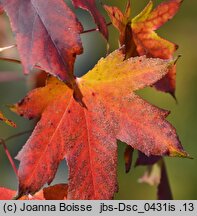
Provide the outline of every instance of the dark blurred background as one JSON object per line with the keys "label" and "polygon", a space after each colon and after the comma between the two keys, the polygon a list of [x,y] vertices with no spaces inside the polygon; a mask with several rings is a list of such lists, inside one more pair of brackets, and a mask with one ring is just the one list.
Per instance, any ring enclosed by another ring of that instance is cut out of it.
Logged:
{"label": "dark blurred background", "polygon": [[[177,86],[176,95],[178,102],[177,104],[170,95],[159,92],[152,88],[147,88],[137,93],[156,106],[172,111],[168,119],[175,127],[182,143],[184,147],[194,159],[170,158],[165,158],[169,179],[173,194],[175,199],[197,199],[197,186],[196,188],[197,176],[196,168],[197,148],[196,142],[197,140],[197,98],[196,94],[197,72],[197,57],[196,52],[197,30],[195,22],[197,21],[197,1],[188,1],[184,0],[180,10],[174,19],[165,24],[162,28],[157,31],[161,36],[179,45],[176,55],[182,55],[177,65]],[[0,138],[6,138],[10,136],[33,128],[35,122],[26,120],[9,111],[6,105],[15,103],[24,97],[27,92],[35,85],[35,73],[25,77],[22,73],[22,67],[14,63],[9,63],[0,61],[0,109],[11,119],[17,123],[17,128],[11,128],[0,121]],[[119,191],[116,195],[116,199],[156,199],[156,187],[152,187],[146,184],[141,184],[137,181],[142,175],[145,169],[144,167],[134,168],[127,174],[125,175],[123,155],[125,146],[120,143],[119,148],[118,181],[119,181]],[[82,37],[84,48],[84,54],[78,57],[76,62],[75,73],[79,76],[85,73],[94,66],[99,59],[106,55],[106,43],[102,36],[97,32],[83,34]],[[17,189],[17,180],[5,154],[0,145],[0,186],[8,187],[13,189]],[[4,14],[0,16],[0,47],[7,46],[15,43],[14,42],[8,21],[7,16]],[[30,133],[25,135],[17,137],[7,142],[7,145],[13,158],[24,144]],[[72,7],[70,1],[66,1],[77,14],[79,19],[83,24],[85,30],[95,28],[95,25],[88,13],[79,9],[77,10]],[[66,182],[67,178],[67,170],[66,163],[62,162],[53,183]],[[132,17],[138,14],[148,2],[148,0],[131,0],[132,6]],[[118,32],[111,26],[109,27],[110,39],[110,52],[118,47]],[[124,11],[126,0],[103,0],[102,2],[106,4],[118,6]],[[1,56],[12,58],[18,58],[17,50],[14,48],[8,51],[0,53]],[[110,21],[103,9],[99,6],[100,10],[106,18],[108,23]],[[156,5],[162,2],[161,0],[152,0]],[[6,80],[9,76],[10,81]],[[133,157],[136,158],[136,152]]]}

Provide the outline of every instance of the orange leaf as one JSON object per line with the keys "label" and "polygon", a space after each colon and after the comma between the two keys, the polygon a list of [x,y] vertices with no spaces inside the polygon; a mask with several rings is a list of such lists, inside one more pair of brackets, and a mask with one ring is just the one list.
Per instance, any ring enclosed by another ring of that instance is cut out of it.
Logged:
{"label": "orange leaf", "polygon": [[141,55],[146,55],[152,57],[160,58],[163,59],[167,59],[171,58],[177,47],[178,46],[158,36],[154,31],[161,27],[164,23],[173,18],[173,17],[177,12],[179,8],[182,1],[180,0],[170,0],[170,1],[162,3],[155,9],[152,11],[153,4],[151,0],[146,8],[138,15],[133,19],[132,20],[132,27],[134,35],[134,39],[137,46],[138,53]]}
{"label": "orange leaf", "polygon": [[129,21],[130,13],[130,1],[128,1],[124,15],[119,9],[120,8],[104,5],[105,10],[107,11],[109,16],[111,20],[113,25],[119,30],[120,36],[119,38],[120,46],[124,45],[126,40],[125,39],[126,34],[125,36],[126,27]]}
{"label": "orange leaf", "polygon": [[65,200],[67,199],[67,195],[68,185],[66,184],[58,184],[56,185],[44,188],[43,191],[43,195],[46,201],[47,200]]}
{"label": "orange leaf", "polygon": [[21,200],[66,200],[67,198],[67,188],[68,188],[67,184],[57,184],[55,185],[43,188],[43,190],[41,190],[34,194],[33,196],[29,195],[25,195],[18,199]]}
{"label": "orange leaf", "polygon": [[[157,35],[156,30],[169,20],[172,19],[179,9],[182,2],[182,0],[170,0],[160,4],[158,7],[152,10],[153,6],[153,2],[151,0],[142,12],[130,21],[128,18],[128,13],[122,13],[119,9],[114,7],[106,6],[105,7],[111,19],[114,26],[119,30],[120,34],[119,42],[120,41],[120,46],[125,45],[126,57],[136,56],[136,50],[139,56],[146,55],[147,57],[151,57],[165,59],[170,59],[178,47],[177,45],[164,39]],[[176,66],[169,68],[169,73],[154,86],[159,90],[170,93],[173,97],[175,93],[176,82],[175,84],[176,74]]]}
{"label": "orange leaf", "polygon": [[102,58],[92,70],[81,78],[77,78],[77,82],[84,97],[86,108],[82,106],[74,100],[72,90],[62,82],[54,78],[50,78],[45,87],[36,89],[29,93],[20,103],[15,105],[12,109],[19,114],[29,118],[35,117],[41,115],[41,119],[38,123],[29,139],[17,157],[20,161],[19,174],[19,196],[28,193],[34,193],[40,189],[46,182],[51,183],[54,177],[60,161],[66,158],[68,164],[69,170],[68,199],[111,199],[117,190],[117,181],[116,177],[117,167],[117,148],[116,139],[120,140],[148,155],[154,155],[187,156],[180,143],[175,130],[165,119],[169,112],[160,109],[147,103],[134,93],[133,91],[140,89],[153,84],[167,73],[170,62],[159,59],[148,59],[145,57],[138,57],[125,60],[121,50],[117,50],[104,59]]}

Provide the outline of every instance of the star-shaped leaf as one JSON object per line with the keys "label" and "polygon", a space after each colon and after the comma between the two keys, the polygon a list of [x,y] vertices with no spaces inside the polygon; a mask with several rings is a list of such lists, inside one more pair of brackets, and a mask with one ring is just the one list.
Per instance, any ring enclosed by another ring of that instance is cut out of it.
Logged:
{"label": "star-shaped leaf", "polygon": [[[131,20],[129,19],[130,15],[129,4],[129,0],[126,8],[126,12],[123,14],[117,7],[113,7],[105,5],[105,8],[109,15],[114,26],[119,30],[120,34],[119,40],[121,46],[125,44],[126,57],[129,57],[139,55],[146,55],[147,57],[151,57],[165,59],[170,59],[179,46],[159,36],[155,31],[159,28],[169,20],[172,19],[179,9],[182,2],[182,0],[170,0],[160,4],[152,11],[153,3],[151,0],[143,11]],[[176,65],[172,65],[169,69],[168,74],[161,80],[156,83],[155,87],[159,90],[170,93],[175,98],[176,76]]]}
{"label": "star-shaped leaf", "polygon": [[168,61],[159,59],[149,59],[145,57],[141,57],[131,58],[124,61],[124,55],[121,50],[117,50],[104,59],[103,57],[92,70],[82,77],[77,79],[78,86],[84,97],[84,102],[87,107],[83,107],[73,99],[72,89],[68,88],[64,83],[54,78],[50,78],[45,87],[36,89],[31,92],[19,103],[15,105],[12,109],[19,114],[28,118],[33,118],[41,115],[41,119],[36,126],[31,136],[17,157],[20,161],[19,174],[19,196],[28,193],[34,193],[40,189],[46,182],[51,183],[54,177],[60,161],[66,158],[68,164],[69,170],[68,199],[111,199],[117,190],[117,146],[116,139],[120,140],[148,155],[158,155],[181,156],[186,157],[187,153],[183,149],[172,125],[165,120],[169,113],[150,104],[142,99],[133,92],[137,90],[153,84],[164,76],[168,72],[168,68],[172,63]]}

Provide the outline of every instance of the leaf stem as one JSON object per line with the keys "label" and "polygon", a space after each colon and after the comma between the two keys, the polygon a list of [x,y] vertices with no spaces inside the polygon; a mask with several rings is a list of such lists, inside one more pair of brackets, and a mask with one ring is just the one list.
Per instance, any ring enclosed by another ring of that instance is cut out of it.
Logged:
{"label": "leaf stem", "polygon": [[23,132],[18,133],[6,138],[7,139],[4,139],[0,138],[0,145],[2,145],[6,154],[11,165],[15,174],[16,174],[16,175],[18,179],[18,170],[12,158],[12,156],[11,156],[9,151],[7,147],[5,142],[12,139],[25,134],[32,132],[32,130],[28,130]]}
{"label": "leaf stem", "polygon": [[[95,29],[91,29],[83,31],[81,34],[90,33],[90,32],[99,31],[99,28],[93,28]],[[112,22],[108,23],[105,25],[109,26],[113,23],[110,23]]]}
{"label": "leaf stem", "polygon": [[[20,60],[9,58],[4,57],[0,57],[0,60],[11,62],[19,64],[22,64]],[[33,66],[37,69],[43,70],[42,69],[40,66],[37,65]]]}
{"label": "leaf stem", "polygon": [[0,140],[0,145],[2,145],[7,156],[9,161],[10,161],[11,167],[12,165],[13,170],[15,173],[18,179],[18,171],[16,166],[12,158],[12,156],[11,156],[9,151],[5,143],[5,140],[1,139]]}

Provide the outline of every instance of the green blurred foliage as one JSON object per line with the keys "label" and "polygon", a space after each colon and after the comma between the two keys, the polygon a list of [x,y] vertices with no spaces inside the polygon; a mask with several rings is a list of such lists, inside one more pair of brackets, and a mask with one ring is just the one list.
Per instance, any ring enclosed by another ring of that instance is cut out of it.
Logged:
{"label": "green blurred foliage", "polygon": [[[177,86],[176,95],[178,102],[177,104],[170,95],[159,92],[152,88],[147,88],[137,93],[145,99],[156,106],[172,111],[168,119],[175,127],[182,143],[184,147],[194,159],[166,158],[167,168],[170,182],[173,193],[175,199],[197,199],[197,186],[196,188],[197,176],[196,169],[197,147],[196,143],[197,139],[197,135],[196,131],[197,125],[197,101],[196,92],[197,72],[196,49],[197,29],[194,24],[197,20],[197,1],[184,1],[182,6],[179,12],[174,19],[167,23],[158,31],[161,36],[180,45],[176,55],[183,55],[178,62],[177,69]],[[17,129],[11,128],[0,122],[0,137],[5,138],[16,133],[33,128],[34,123],[17,116],[9,111],[5,105],[14,103],[21,99],[32,87],[32,74],[19,81],[7,82],[0,82],[0,107],[10,119],[14,120],[18,125]],[[125,145],[119,144],[119,160],[118,171],[119,191],[114,198],[119,199],[156,199],[156,188],[144,184],[140,184],[136,181],[144,173],[145,167],[134,168],[127,174],[125,174],[123,156]],[[75,75],[81,76],[94,66],[99,58],[106,55],[106,42],[98,32],[83,34],[82,37],[84,48],[84,54],[78,57],[75,68]],[[0,186],[10,187],[17,190],[17,181],[1,145],[0,148]],[[13,157],[14,157],[24,144],[29,135],[17,137],[7,143],[9,149]],[[95,28],[93,21],[88,13],[79,9],[75,9],[69,4],[72,9],[76,12],[80,20],[83,24],[85,30]],[[0,62],[0,72],[7,71],[22,75],[22,67],[18,65],[11,63]],[[66,182],[67,176],[67,169],[64,161],[60,167],[53,183],[62,182]],[[110,52],[118,47],[118,32],[111,26],[109,27],[110,39]],[[142,10],[144,6],[148,3],[148,0],[131,0],[132,6],[132,17]],[[114,5],[120,7],[123,11],[126,1],[114,0],[102,0],[104,4]],[[7,46],[13,43],[11,36],[9,24],[7,24],[6,30],[9,36],[9,40],[2,46]],[[109,23],[109,19],[103,9],[99,7]],[[163,1],[160,0],[152,0],[156,5]],[[17,57],[16,53],[9,54]],[[6,19],[6,15],[1,15]],[[135,153],[134,159],[137,157]]]}

